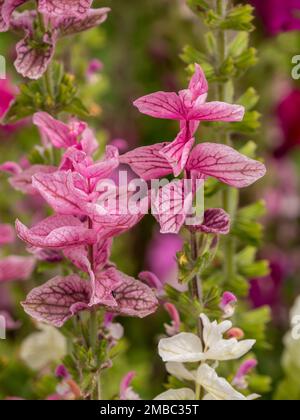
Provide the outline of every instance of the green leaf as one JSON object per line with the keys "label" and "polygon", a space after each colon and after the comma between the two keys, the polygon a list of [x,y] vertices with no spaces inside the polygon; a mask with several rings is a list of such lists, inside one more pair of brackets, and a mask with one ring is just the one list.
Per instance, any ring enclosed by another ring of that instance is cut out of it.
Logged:
{"label": "green leaf", "polygon": [[220,27],[223,29],[238,31],[246,31],[248,32],[254,30],[255,28],[253,24],[254,16],[254,12],[253,14],[254,8],[249,5],[238,5],[229,11],[225,19],[220,23]]}
{"label": "green leaf", "polygon": [[228,50],[228,54],[233,57],[237,57],[239,56],[248,48],[250,36],[247,32],[241,32],[235,37],[229,45]]}
{"label": "green leaf", "polygon": [[240,267],[240,272],[241,274],[249,279],[257,278],[261,278],[266,276],[270,274],[270,270],[269,261],[265,260],[261,260],[248,265],[243,265],[245,266]]}
{"label": "green leaf", "polygon": [[75,97],[70,103],[64,107],[64,111],[77,116],[83,118],[89,117],[89,112],[82,102],[78,97]]}
{"label": "green leaf", "polygon": [[240,297],[245,297],[248,295],[249,291],[249,284],[248,279],[247,279],[241,275],[237,274],[233,276],[232,277],[229,283],[225,285],[230,289],[231,292]]}
{"label": "green leaf", "polygon": [[254,159],[256,156],[257,144],[252,141],[248,141],[239,151],[240,153],[245,155],[250,158]]}
{"label": "green leaf", "polygon": [[252,392],[254,392],[258,394],[264,394],[269,393],[272,389],[272,381],[271,377],[255,374],[251,374],[248,378],[247,380],[250,388]]}
{"label": "green leaf", "polygon": [[247,89],[247,90],[237,101],[237,103],[245,107],[247,111],[249,111],[253,109],[257,104],[259,100],[259,96],[257,92],[254,88],[251,87]]}
{"label": "green leaf", "polygon": [[256,347],[263,349],[269,349],[270,347],[267,341],[267,325],[272,319],[270,307],[265,306],[261,308],[249,311],[237,312],[236,314],[237,324],[245,333],[246,337],[257,340]]}

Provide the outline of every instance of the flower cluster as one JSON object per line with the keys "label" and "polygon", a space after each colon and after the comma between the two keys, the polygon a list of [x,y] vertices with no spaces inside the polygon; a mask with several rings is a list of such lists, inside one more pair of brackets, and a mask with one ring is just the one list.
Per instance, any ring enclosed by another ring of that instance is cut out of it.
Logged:
{"label": "flower cluster", "polygon": [[[181,129],[175,141],[168,143],[160,143],[135,149],[120,157],[120,161],[127,164],[143,179],[147,181],[158,178],[162,178],[172,174],[177,177],[183,172],[185,176],[181,179],[177,179],[160,188],[154,198],[155,216],[160,224],[162,233],[178,233],[185,223],[187,217],[192,211],[193,199],[208,177],[212,177],[232,187],[241,188],[249,186],[265,175],[266,170],[263,164],[248,158],[226,145],[215,143],[201,143],[193,148],[195,141],[195,133],[201,121],[218,121],[233,122],[242,121],[244,114],[244,108],[237,105],[231,105],[221,102],[206,102],[208,90],[208,84],[203,71],[200,66],[195,64],[195,73],[190,82],[188,89],[182,91],[178,94],[163,92],[154,93],[137,100],[135,104],[142,113],[158,118],[179,120]],[[193,223],[193,228],[211,233],[227,234],[229,230],[228,215],[221,209],[215,209],[206,215],[206,227],[201,227],[202,223]],[[187,180],[192,180],[192,185],[188,192],[185,187]]]}
{"label": "flower cluster", "polygon": [[107,148],[106,155],[102,160],[94,162],[92,156],[97,148],[97,143],[92,131],[83,122],[73,121],[68,125],[56,120],[46,113],[37,113],[34,117],[34,123],[40,128],[42,136],[56,148],[65,149],[59,167],[51,166],[34,166],[13,176],[10,182],[24,192],[41,195],[56,213],[29,229],[17,219],[16,226],[17,234],[28,246],[28,250],[35,255],[41,256],[43,251],[52,252],[44,254],[46,259],[54,255],[67,258],[75,267],[83,272],[83,277],[88,277],[89,281],[74,273],[66,277],[59,276],[32,291],[23,304],[25,311],[38,321],[45,322],[60,328],[71,317],[81,311],[102,307],[109,311],[123,315],[145,317],[156,310],[157,300],[151,289],[145,284],[122,273],[109,261],[113,238],[127,231],[140,221],[144,214],[109,214],[101,217],[97,210],[97,201],[102,193],[97,191],[98,182],[110,176],[120,163],[117,149],[111,146]]}
{"label": "flower cluster", "polygon": [[[231,321],[225,321],[219,324],[215,321],[211,323],[206,315],[201,314],[200,318],[203,325],[203,341],[196,335],[189,333],[181,333],[170,338],[165,338],[160,341],[159,346],[159,353],[164,362],[167,362],[166,367],[169,374],[184,382],[195,384],[195,391],[190,388],[171,389],[156,397],[156,400],[250,400],[258,398],[258,395],[250,395],[247,397],[235,390],[231,384],[223,378],[218,376],[216,372],[217,363],[224,361],[236,360],[242,357],[250,351],[255,344],[255,340],[246,340],[238,341],[236,338],[224,339],[223,335],[233,327]],[[241,381],[250,370],[243,365],[235,379],[233,384],[238,385],[237,380]],[[192,370],[185,366],[186,363],[197,363],[199,364],[197,369]],[[250,368],[254,368],[253,363]]]}
{"label": "flower cluster", "polygon": [[7,0],[1,0],[0,5],[0,31],[4,32],[9,30],[24,33],[24,37],[18,43],[16,47],[17,57],[15,63],[16,70],[22,75],[31,79],[39,79],[46,71],[54,55],[57,41],[61,38],[81,32],[97,26],[105,21],[110,10],[109,8],[91,9],[92,1],[84,0],[65,1],[45,0],[39,0],[37,10],[27,10],[21,13],[17,13],[16,9],[26,3],[28,0],[19,0],[15,1]]}

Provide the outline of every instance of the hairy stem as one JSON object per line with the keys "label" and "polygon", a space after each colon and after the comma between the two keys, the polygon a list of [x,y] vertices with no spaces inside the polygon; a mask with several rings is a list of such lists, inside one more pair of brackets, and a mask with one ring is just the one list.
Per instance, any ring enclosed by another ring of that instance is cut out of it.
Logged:
{"label": "hairy stem", "polygon": [[[192,280],[191,283],[191,292],[192,298],[199,301],[201,307],[202,309],[204,305],[203,298],[203,290],[201,277],[198,273]],[[197,234],[193,232],[191,232],[191,254],[193,262],[196,264],[197,261],[199,257],[199,249],[198,245]],[[197,328],[199,337],[203,340],[203,329],[202,322],[200,318],[198,318],[197,323]]]}
{"label": "hairy stem", "polygon": [[[230,235],[225,238],[224,251],[224,283],[227,284],[231,282],[236,273],[235,255],[236,245],[234,238]],[[226,212],[231,216],[231,221],[234,222],[238,206],[239,196],[238,190],[228,187],[227,186],[222,195],[223,207]],[[217,52],[219,65],[220,67],[227,58],[228,50],[228,42],[227,31],[220,29],[217,34],[218,47]],[[230,81],[223,83],[219,83],[218,90],[218,96],[217,100],[224,102],[233,103],[233,90]],[[230,0],[217,0],[216,5],[216,11],[223,17],[225,17],[227,11],[230,6]],[[221,138],[221,142],[231,147],[231,137],[229,133],[224,133]]]}
{"label": "hairy stem", "polygon": [[[98,362],[96,352],[97,348],[98,332],[98,323],[97,310],[93,308],[90,312],[89,327],[89,338],[90,346],[92,350],[95,360],[96,365]],[[92,400],[101,400],[101,385],[100,372],[98,372],[97,382],[97,386],[95,388],[92,393]],[[91,266],[91,270],[94,271],[94,246],[90,244],[89,249],[89,259]],[[89,229],[93,229],[93,222],[89,217],[88,223]]]}

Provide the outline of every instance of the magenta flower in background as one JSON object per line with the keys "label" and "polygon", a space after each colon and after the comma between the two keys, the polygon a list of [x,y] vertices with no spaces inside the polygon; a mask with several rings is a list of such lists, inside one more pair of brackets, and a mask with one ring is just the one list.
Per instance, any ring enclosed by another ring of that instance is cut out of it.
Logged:
{"label": "magenta flower in background", "polygon": [[[0,121],[2,120],[9,109],[10,106],[14,100],[17,94],[17,88],[13,85],[9,79],[0,80]],[[8,134],[14,131],[18,125],[19,124],[9,125],[2,125],[0,122],[0,135],[1,137],[1,132],[8,133]]]}
{"label": "magenta flower in background", "polygon": [[0,80],[0,95],[1,99],[0,104],[0,118],[2,118],[8,110],[10,105],[14,99],[16,95],[17,91],[15,87],[11,84],[10,80],[6,79],[2,80]]}
{"label": "magenta flower in background", "polygon": [[299,17],[300,7],[300,0],[250,0],[250,3],[256,8],[258,16],[260,17],[263,23],[267,33],[272,36],[279,34],[281,32],[286,32],[300,29],[300,21]]}
{"label": "magenta flower in background", "polygon": [[131,384],[136,375],[137,374],[133,371],[125,375],[121,382],[120,387],[120,400],[139,400],[141,399],[139,395],[134,391]]}
{"label": "magenta flower in background", "polygon": [[257,360],[253,359],[249,359],[242,363],[234,379],[232,384],[238,388],[241,389],[247,389],[248,387],[247,376],[250,374],[252,370],[256,368],[258,364]]}
{"label": "magenta flower in background", "polygon": [[299,120],[300,98],[300,89],[295,88],[288,93],[282,100],[278,106],[276,112],[278,122],[282,132],[282,143],[275,152],[275,157],[280,158],[296,147],[300,147],[300,127]]}
{"label": "magenta flower in background", "polygon": [[95,59],[91,60],[87,68],[86,75],[87,80],[89,83],[93,83],[98,81],[98,74],[102,71],[103,67],[103,63],[99,60],[98,59]]}
{"label": "magenta flower in background", "polygon": [[270,267],[271,271],[269,276],[257,279],[253,279],[251,282],[250,295],[250,299],[254,307],[258,308],[266,305],[272,308],[274,320],[281,321],[285,316],[283,297],[283,289],[284,283],[290,272],[290,263],[286,256],[281,253],[273,251],[270,260]]}
{"label": "magenta flower in background", "polygon": [[178,268],[176,258],[176,254],[182,249],[183,243],[183,239],[179,235],[171,234],[163,234],[156,232],[153,239],[150,243],[147,253],[146,259],[146,263],[150,271],[154,273],[160,280],[162,284],[169,283],[173,285],[177,284]]}

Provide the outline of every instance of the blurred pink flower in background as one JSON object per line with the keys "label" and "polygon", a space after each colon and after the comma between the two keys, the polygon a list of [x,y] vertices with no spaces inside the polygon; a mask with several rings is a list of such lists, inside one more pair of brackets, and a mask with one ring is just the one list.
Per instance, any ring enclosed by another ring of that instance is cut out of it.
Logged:
{"label": "blurred pink flower in background", "polygon": [[16,88],[11,84],[10,80],[6,79],[0,79],[0,95],[1,99],[0,104],[0,119],[4,116],[8,109],[11,103],[14,99],[17,92]]}
{"label": "blurred pink flower in background", "polygon": [[[4,117],[8,110],[15,97],[17,94],[17,90],[15,86],[13,86],[13,85],[9,79],[2,79],[0,82],[0,120]],[[0,124],[0,135],[1,137],[1,132],[8,133],[9,133],[15,130],[16,126],[17,125],[4,125]]]}
{"label": "blurred pink flower in background", "polygon": [[290,151],[296,147],[300,147],[300,127],[299,120],[300,98],[300,89],[294,89],[289,91],[279,104],[276,111],[278,122],[280,126],[282,133],[282,142],[278,149],[275,151],[275,155],[278,159],[283,156]]}
{"label": "blurred pink flower in background", "polygon": [[87,68],[86,75],[86,77],[89,83],[93,83],[98,81],[98,77],[99,73],[103,70],[103,64],[100,60],[96,59],[92,59],[94,60],[91,60]]}
{"label": "blurred pink flower in background", "polygon": [[176,255],[182,248],[183,244],[183,240],[179,235],[169,234],[163,234],[156,232],[149,246],[146,258],[147,258],[146,262],[149,269],[152,272],[158,277],[163,284],[168,283],[172,285],[177,287],[179,286],[177,281],[178,275],[178,268],[176,260]]}
{"label": "blurred pink flower in background", "polygon": [[279,251],[274,250],[270,253],[271,257],[269,258],[270,266],[270,275],[262,278],[254,279],[251,282],[250,295],[250,299],[254,307],[257,308],[267,305],[273,310],[273,316],[275,321],[280,321],[285,319],[286,312],[285,310],[283,296],[283,290],[284,284],[288,277],[292,269],[288,257]]}
{"label": "blurred pink flower in background", "polygon": [[300,13],[299,15],[300,7],[300,0],[250,0],[250,3],[256,8],[257,12],[263,23],[266,31],[268,34],[273,36],[283,32],[291,31],[300,29]]}
{"label": "blurred pink flower in background", "polygon": [[271,175],[269,179],[272,181],[272,186],[268,186],[264,193],[264,195],[267,207],[267,221],[271,221],[275,218],[280,217],[286,219],[296,219],[300,213],[300,208],[299,185],[296,168],[291,160],[285,159],[269,161],[268,168]]}

